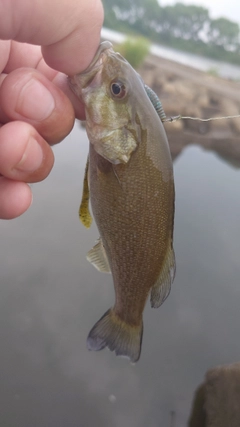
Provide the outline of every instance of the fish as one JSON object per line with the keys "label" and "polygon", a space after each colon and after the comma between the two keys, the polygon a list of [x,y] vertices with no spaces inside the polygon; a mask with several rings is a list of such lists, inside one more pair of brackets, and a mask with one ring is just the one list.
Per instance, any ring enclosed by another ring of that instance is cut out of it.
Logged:
{"label": "fish", "polygon": [[97,322],[90,331],[87,340],[87,349],[97,351],[107,347],[118,355],[128,357],[133,364],[139,360],[141,352],[143,329],[143,313],[149,294],[152,308],[157,308],[162,304],[169,294],[175,274],[175,258],[173,246],[174,208],[175,193],[172,161],[167,138],[162,121],[154,105],[157,100],[151,101],[153,91],[148,90],[140,76],[120,53],[115,52],[110,42],[105,41],[100,44],[95,56],[86,70],[69,78],[69,85],[77,97],[84,103],[86,118],[86,129],[89,141],[89,158],[85,173],[83,197],[79,213],[83,223],[89,227],[91,214],[87,204],[90,195],[91,208],[100,236],[96,244],[87,254],[87,259],[100,271],[112,274],[115,292],[115,303]]}

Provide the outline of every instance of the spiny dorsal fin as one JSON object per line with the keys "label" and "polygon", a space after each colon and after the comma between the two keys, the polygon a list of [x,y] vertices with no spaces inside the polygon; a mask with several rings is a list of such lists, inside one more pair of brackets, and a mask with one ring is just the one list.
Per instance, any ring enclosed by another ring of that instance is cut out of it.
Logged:
{"label": "spiny dorsal fin", "polygon": [[100,238],[97,243],[87,254],[87,260],[96,268],[101,272],[111,273],[110,267],[109,264],[105,250],[102,242]]}
{"label": "spiny dorsal fin", "polygon": [[170,292],[172,283],[174,279],[176,266],[175,265],[175,257],[173,248],[170,245],[168,252],[167,252],[165,261],[162,269],[158,279],[152,288],[151,293],[151,306],[154,308],[158,308],[164,301],[168,296]]}
{"label": "spiny dorsal fin", "polygon": [[89,209],[89,193],[88,178],[89,158],[87,160],[84,177],[82,198],[79,210],[79,217],[81,221],[86,228],[90,228],[92,222],[92,218]]}

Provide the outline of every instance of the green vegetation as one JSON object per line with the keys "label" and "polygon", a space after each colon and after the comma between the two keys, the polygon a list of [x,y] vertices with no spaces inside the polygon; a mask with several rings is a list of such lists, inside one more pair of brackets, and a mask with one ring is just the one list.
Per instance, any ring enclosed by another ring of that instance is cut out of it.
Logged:
{"label": "green vegetation", "polygon": [[142,37],[130,37],[132,38],[128,38],[122,43],[117,46],[117,51],[122,54],[125,58],[134,68],[138,68],[143,62],[145,58],[149,51],[150,45],[149,41],[146,39]]}
{"label": "green vegetation", "polygon": [[151,40],[151,41],[178,49],[183,50],[228,62],[240,64],[240,29],[238,24],[225,18],[210,19],[208,9],[199,6],[191,5],[185,5],[179,2],[171,6],[162,7],[157,0],[103,0],[105,12],[105,17],[104,26],[129,34],[141,35]]}
{"label": "green vegetation", "polygon": [[218,70],[214,68],[211,68],[207,70],[207,73],[212,76],[214,77],[218,77],[219,75]]}

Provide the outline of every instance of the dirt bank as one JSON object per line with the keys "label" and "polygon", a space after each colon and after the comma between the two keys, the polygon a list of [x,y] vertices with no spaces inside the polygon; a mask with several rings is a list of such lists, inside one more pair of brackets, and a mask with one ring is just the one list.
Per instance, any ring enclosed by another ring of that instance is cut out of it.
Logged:
{"label": "dirt bank", "polygon": [[[156,57],[151,55],[146,60],[144,64],[139,70],[144,80],[158,95],[161,101],[167,116],[174,116],[178,115],[199,117],[204,118],[234,115],[240,114],[240,83],[224,79],[166,59]],[[188,120],[183,120],[172,123],[167,123],[164,125],[167,133],[173,158],[180,154],[180,153],[185,146],[191,144],[197,144],[214,151],[235,165],[240,165],[240,118],[236,119],[225,119],[212,122],[204,122]]]}

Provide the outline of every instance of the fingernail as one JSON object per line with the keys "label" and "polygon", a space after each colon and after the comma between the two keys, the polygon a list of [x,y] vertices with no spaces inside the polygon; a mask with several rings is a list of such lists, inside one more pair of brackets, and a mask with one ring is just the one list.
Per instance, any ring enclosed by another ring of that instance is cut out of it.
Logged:
{"label": "fingernail", "polygon": [[43,153],[41,147],[37,141],[31,136],[29,140],[24,153],[20,161],[14,168],[16,170],[23,172],[33,172],[38,169],[41,165],[43,160]]}
{"label": "fingernail", "polygon": [[17,102],[15,111],[19,114],[29,119],[37,121],[41,121],[49,117],[53,110],[55,106],[55,102],[53,96],[43,84],[38,80],[32,78],[22,88]]}

